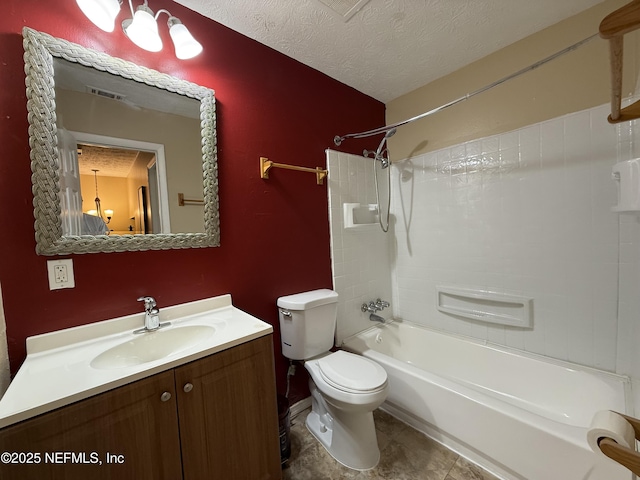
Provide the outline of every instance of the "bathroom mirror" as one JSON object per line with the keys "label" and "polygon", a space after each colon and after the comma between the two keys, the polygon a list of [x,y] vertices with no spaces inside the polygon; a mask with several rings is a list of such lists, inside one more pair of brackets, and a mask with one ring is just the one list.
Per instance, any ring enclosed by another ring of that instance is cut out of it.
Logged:
{"label": "bathroom mirror", "polygon": [[[23,33],[34,209],[37,254],[49,255],[219,246],[219,229],[215,97],[213,90],[131,63],[25,27]],[[135,149],[142,160],[146,188],[136,184],[127,192],[117,194],[114,198],[129,196],[134,213],[122,208],[111,215],[127,217],[129,228],[121,227],[114,231],[109,215],[111,206],[103,203],[103,220],[108,223],[105,234],[90,234],[82,227],[88,205],[107,187],[105,175],[112,166],[107,159],[98,167],[90,164],[83,169],[93,171],[95,185],[81,189],[78,153],[93,154],[93,150],[112,147],[118,150]],[[84,92],[79,88],[72,94],[89,99],[77,111],[83,112],[79,118],[74,117],[65,97],[74,90],[69,83],[82,77]],[[173,144],[169,134],[178,128],[185,129],[179,136],[183,144]],[[150,142],[144,131],[162,131],[161,139]],[[97,109],[97,105],[106,102],[117,111],[109,114]],[[171,119],[177,120],[176,127],[171,126]],[[137,125],[141,128],[130,128],[125,125]],[[164,111],[152,113],[154,107]]]}

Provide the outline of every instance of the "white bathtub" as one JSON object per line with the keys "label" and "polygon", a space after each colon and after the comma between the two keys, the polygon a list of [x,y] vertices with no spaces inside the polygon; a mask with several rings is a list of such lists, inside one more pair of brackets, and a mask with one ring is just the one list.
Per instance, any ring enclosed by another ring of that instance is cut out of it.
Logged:
{"label": "white bathtub", "polygon": [[442,333],[406,322],[395,321],[382,326],[376,326],[346,340],[342,348],[374,359],[385,368],[389,376],[390,392],[383,409],[504,479],[533,480],[629,480],[633,476],[630,472],[607,458],[602,458],[591,451],[586,440],[586,433],[595,412],[608,409],[631,415],[630,384],[627,378],[567,363],[486,344],[462,337]]}

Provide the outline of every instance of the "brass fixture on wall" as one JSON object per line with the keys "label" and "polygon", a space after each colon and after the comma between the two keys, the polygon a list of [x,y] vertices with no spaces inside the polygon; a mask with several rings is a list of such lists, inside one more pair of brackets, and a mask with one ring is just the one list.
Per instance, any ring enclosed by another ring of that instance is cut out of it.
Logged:
{"label": "brass fixture on wall", "polygon": [[186,199],[183,193],[178,193],[178,206],[193,205],[202,205],[204,204],[204,200],[198,199]]}
{"label": "brass fixture on wall", "polygon": [[314,168],[303,167],[291,165],[272,162],[267,157],[260,157],[260,178],[265,179],[269,179],[269,170],[272,168],[279,168],[299,171],[315,173],[317,182],[318,185],[322,185],[325,178],[327,177],[328,171],[319,167]]}

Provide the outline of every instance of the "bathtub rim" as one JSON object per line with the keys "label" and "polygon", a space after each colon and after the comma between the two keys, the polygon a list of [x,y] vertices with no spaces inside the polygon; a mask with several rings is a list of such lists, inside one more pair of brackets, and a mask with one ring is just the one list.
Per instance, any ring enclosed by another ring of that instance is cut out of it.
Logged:
{"label": "bathtub rim", "polygon": [[[625,411],[621,413],[633,415],[634,405],[630,398],[634,379],[626,375],[622,375],[570,362],[495,344],[486,345],[490,342],[457,334],[453,334],[404,320],[396,320],[382,325],[375,325],[345,339],[343,347],[349,351],[369,356],[375,360],[377,356],[388,358],[394,368],[399,368],[393,365],[403,365],[401,375],[414,376],[421,376],[421,372],[439,379],[438,387],[460,394],[474,403],[486,405],[483,399],[486,395],[481,393],[479,397],[474,394],[466,395],[464,391],[470,387],[462,385],[462,390],[450,385],[461,385],[452,380],[375,350],[365,345],[366,350],[359,352],[349,346],[356,338],[362,343],[374,340],[376,334],[394,322],[399,326],[404,323],[408,327],[413,327],[433,333],[438,333],[477,345],[486,346],[494,350],[507,352],[577,371],[583,371],[608,378],[613,381],[621,383]],[[473,442],[469,443],[464,435],[460,437],[455,428],[450,430],[447,425],[433,424],[417,415],[410,410],[406,410],[403,403],[396,404],[393,398],[389,398],[380,408],[398,419],[491,473],[502,480],[524,480],[526,478],[512,469],[513,465],[503,464],[500,456],[495,457],[489,452],[484,452]],[[591,455],[585,434],[588,427],[579,427],[561,423],[527,410],[524,418],[518,411],[523,411],[522,407],[506,404],[506,410],[501,410],[507,417],[549,433],[562,442],[567,442]],[[532,416],[543,420],[542,424],[537,420],[530,424]],[[491,408],[495,398],[487,406]],[[377,360],[385,362],[384,358]]]}
{"label": "bathtub rim", "polygon": [[531,359],[555,365],[561,367],[607,377],[613,380],[618,380],[623,386],[626,415],[634,416],[635,405],[632,387],[632,379],[630,376],[588,366],[569,361],[547,356],[492,342],[465,335],[447,331],[428,326],[423,325],[403,319],[393,318],[387,320],[384,324],[377,323],[368,328],[350,336],[344,339],[339,348],[354,352],[347,347],[348,343],[361,336],[369,336],[376,332],[381,330],[392,324],[405,324],[411,327],[428,331],[433,333],[440,334],[460,340],[482,346],[495,351],[522,356]]}

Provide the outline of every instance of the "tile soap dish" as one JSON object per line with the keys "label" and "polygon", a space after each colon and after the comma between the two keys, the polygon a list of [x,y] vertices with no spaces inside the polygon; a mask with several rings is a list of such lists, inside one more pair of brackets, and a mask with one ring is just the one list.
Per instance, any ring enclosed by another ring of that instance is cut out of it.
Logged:
{"label": "tile soap dish", "polygon": [[612,177],[617,184],[618,200],[618,204],[611,209],[615,212],[640,212],[640,158],[629,160],[617,163],[613,166],[612,173]]}
{"label": "tile soap dish", "polygon": [[365,228],[372,225],[377,225],[379,216],[377,204],[343,203],[344,213],[344,229],[361,228]]}

